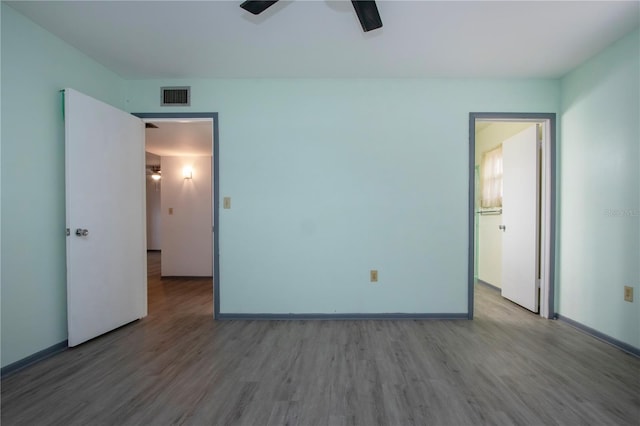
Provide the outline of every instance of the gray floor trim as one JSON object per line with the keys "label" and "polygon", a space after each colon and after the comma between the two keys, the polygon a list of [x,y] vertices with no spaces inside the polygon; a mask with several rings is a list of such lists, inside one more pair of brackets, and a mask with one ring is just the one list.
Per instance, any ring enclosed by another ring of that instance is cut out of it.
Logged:
{"label": "gray floor trim", "polygon": [[182,279],[186,280],[193,279],[213,279],[213,276],[180,276],[168,275],[165,275],[161,276],[161,279]]}
{"label": "gray floor trim", "polygon": [[478,279],[476,279],[476,283],[477,283],[484,286],[488,288],[496,291],[501,292],[501,288],[482,280]]}
{"label": "gray floor trim", "polygon": [[1,368],[0,373],[0,377],[4,378],[27,367],[50,357],[67,349],[69,341],[65,340],[38,352]]}
{"label": "gray floor trim", "polygon": [[263,313],[251,314],[229,313],[219,313],[218,320],[450,320],[467,319],[467,313],[373,313],[369,314],[365,313],[323,314],[316,313],[306,314],[267,314]]}
{"label": "gray floor trim", "polygon": [[612,337],[596,330],[581,323],[566,317],[559,314],[556,314],[558,320],[560,320],[594,337],[618,348],[630,354],[640,358],[640,348],[635,347]]}

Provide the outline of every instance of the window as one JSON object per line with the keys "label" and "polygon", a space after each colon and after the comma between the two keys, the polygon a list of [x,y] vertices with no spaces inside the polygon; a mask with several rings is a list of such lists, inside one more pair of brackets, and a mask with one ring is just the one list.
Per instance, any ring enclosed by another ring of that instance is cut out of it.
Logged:
{"label": "window", "polygon": [[502,146],[499,147],[483,154],[481,165],[481,205],[482,208],[494,208],[502,206],[503,182],[503,165]]}

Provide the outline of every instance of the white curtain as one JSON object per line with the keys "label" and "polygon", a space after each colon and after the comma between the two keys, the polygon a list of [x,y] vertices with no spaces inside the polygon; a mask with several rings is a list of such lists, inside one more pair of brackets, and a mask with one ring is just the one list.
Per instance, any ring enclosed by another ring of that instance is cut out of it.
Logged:
{"label": "white curtain", "polygon": [[487,152],[483,155],[482,160],[480,174],[481,172],[481,189],[482,193],[481,200],[481,208],[493,208],[502,206],[503,180],[503,164],[502,145],[497,148]]}

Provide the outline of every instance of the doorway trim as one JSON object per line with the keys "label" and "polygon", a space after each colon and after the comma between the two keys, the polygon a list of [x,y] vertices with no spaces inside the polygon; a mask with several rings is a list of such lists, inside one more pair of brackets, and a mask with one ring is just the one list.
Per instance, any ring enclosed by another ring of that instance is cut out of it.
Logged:
{"label": "doorway trim", "polygon": [[543,139],[541,158],[542,162],[541,203],[541,257],[540,316],[547,318],[555,318],[555,282],[556,210],[556,113],[528,113],[470,112],[469,117],[469,164],[468,173],[469,179],[468,224],[469,239],[468,250],[468,319],[472,320],[474,313],[474,291],[475,279],[474,275],[475,253],[475,146],[476,142],[475,133],[476,120],[545,122],[549,125],[544,127],[545,135]]}
{"label": "doorway trim", "polygon": [[132,113],[132,115],[142,119],[196,119],[207,118],[212,119],[213,131],[212,161],[213,169],[212,195],[213,205],[213,309],[214,319],[218,319],[220,306],[220,279],[219,256],[219,130],[218,113],[214,112],[156,113]]}

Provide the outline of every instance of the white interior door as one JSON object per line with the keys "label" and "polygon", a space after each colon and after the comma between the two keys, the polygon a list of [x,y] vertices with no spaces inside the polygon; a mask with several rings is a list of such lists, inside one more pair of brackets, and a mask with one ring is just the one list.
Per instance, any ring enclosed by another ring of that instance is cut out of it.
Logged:
{"label": "white interior door", "polygon": [[66,197],[67,243],[68,345],[74,346],[147,315],[146,234],[145,212],[144,125],[140,119],[71,89],[66,89],[64,93],[65,103]]}
{"label": "white interior door", "polygon": [[538,283],[539,207],[539,157],[537,124],[503,142],[503,205],[502,296],[536,313],[539,308]]}

